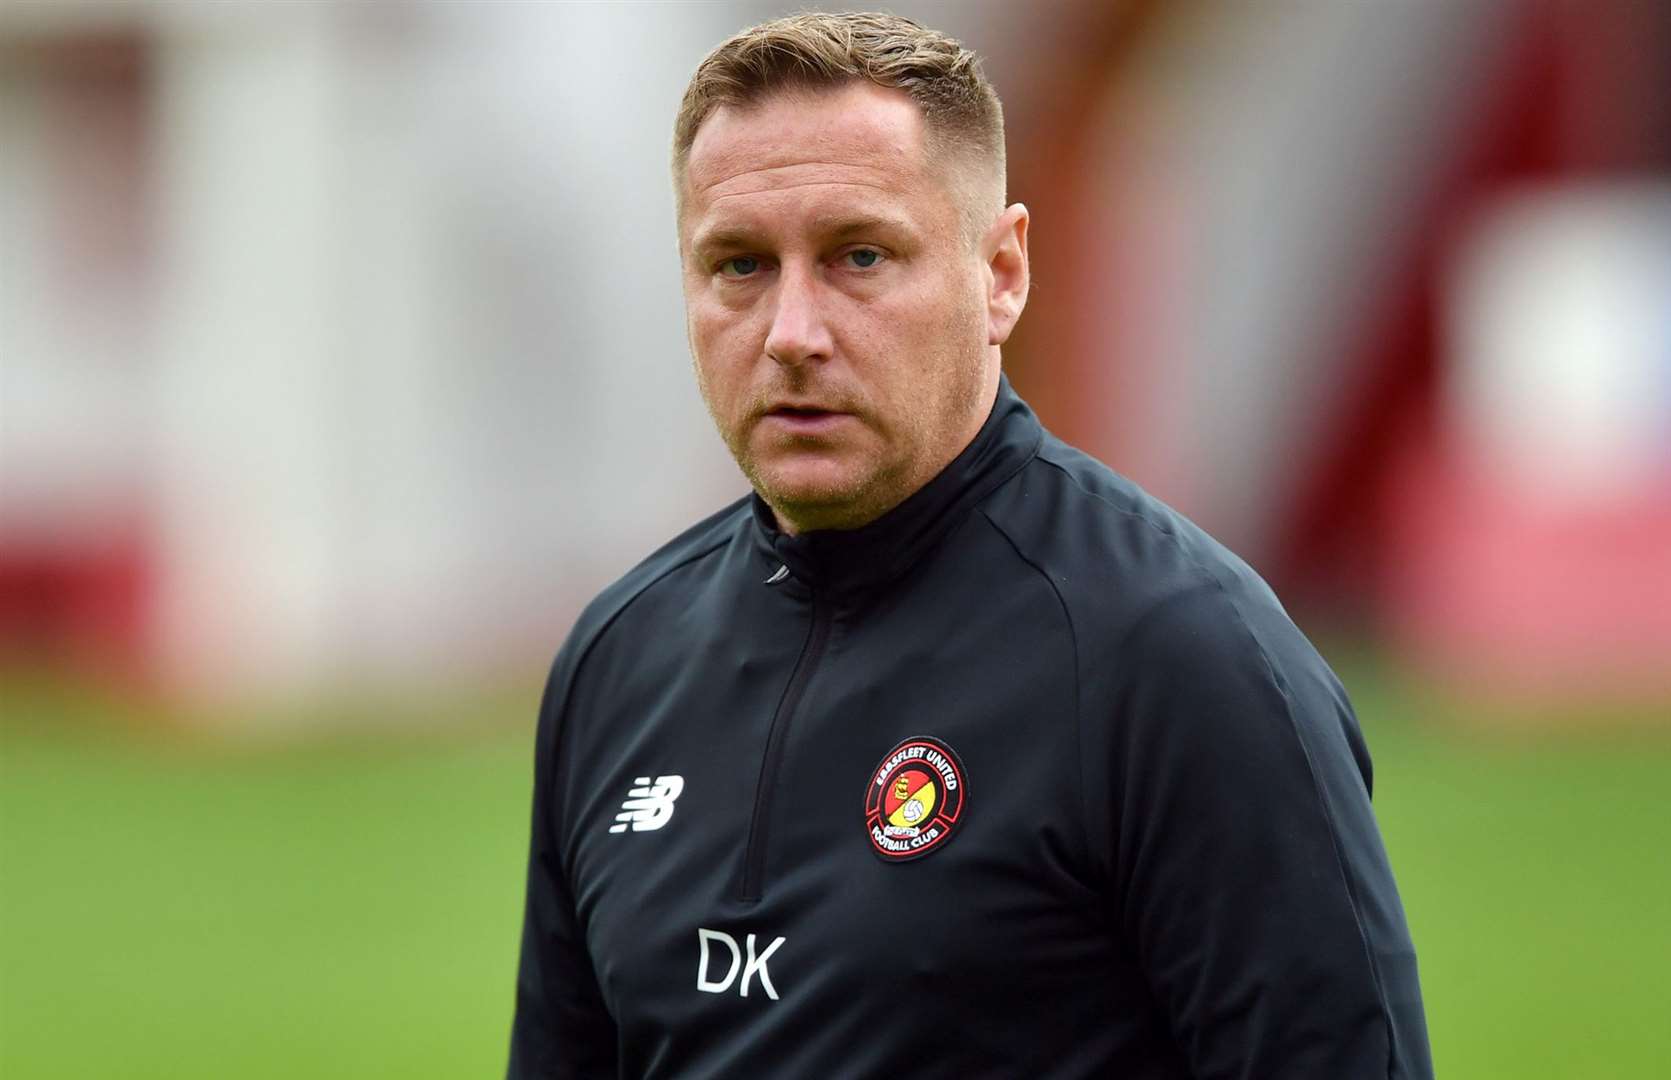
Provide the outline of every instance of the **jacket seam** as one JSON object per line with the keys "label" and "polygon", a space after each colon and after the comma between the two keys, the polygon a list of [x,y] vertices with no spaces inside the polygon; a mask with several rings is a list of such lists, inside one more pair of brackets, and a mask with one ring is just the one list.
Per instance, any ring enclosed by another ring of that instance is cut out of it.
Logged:
{"label": "jacket seam", "polygon": [[1268,681],[1280,697],[1289,729],[1305,761],[1314,796],[1327,828],[1340,880],[1365,957],[1380,1013],[1387,1045],[1387,1076],[1392,1076],[1394,1026],[1381,973],[1364,926],[1360,901],[1342,855],[1340,834],[1333,808],[1319,781],[1315,761],[1295,718],[1292,696],[1277,672],[1268,652],[1248,622],[1241,608],[1217,574],[1188,551],[1175,530],[1164,527],[1147,514],[1116,504],[1104,495],[1088,488],[1063,465],[1039,453],[1036,459],[1058,472],[1080,492],[1125,517],[1138,519],[1169,542],[1182,557],[1216,587],[1241,629],[1258,653]]}
{"label": "jacket seam", "polygon": [[1084,486],[1076,476],[1062,464],[1041,454],[1036,458],[1046,466],[1058,472],[1081,493],[1125,517],[1137,519],[1157,534],[1167,538],[1193,567],[1205,573],[1214,581],[1218,580],[1209,568],[1184,548],[1175,530],[1165,527],[1143,512],[1119,505],[1105,495]]}
{"label": "jacket seam", "polygon": [[1360,902],[1342,854],[1340,836],[1331,802],[1319,781],[1313,755],[1296,722],[1292,696],[1285,681],[1277,671],[1268,653],[1248,623],[1239,606],[1220,582],[1219,588],[1242,630],[1258,652],[1268,680],[1281,698],[1290,730],[1305,759],[1314,794],[1328,828],[1330,842],[1343,890],[1346,895],[1375,992],[1386,1039],[1388,1056],[1387,1075],[1391,1076],[1393,1045],[1393,1026],[1382,977],[1363,922]]}
{"label": "jacket seam", "polygon": [[1096,867],[1097,861],[1090,835],[1090,816],[1087,784],[1085,776],[1086,760],[1084,749],[1080,653],[1078,635],[1070,610],[1055,581],[1047,571],[1024,552],[1016,540],[992,516],[983,506],[978,512],[1007,544],[1019,559],[1046,582],[1060,609],[1068,634],[1073,674],[1072,680],[1075,748],[1078,796],[1080,806],[1079,839],[1088,864]]}
{"label": "jacket seam", "polygon": [[586,662],[602,639],[627,609],[650,590],[675,572],[705,558],[728,544],[732,538],[728,532],[709,545],[674,562],[645,582],[619,603],[581,645],[563,690],[561,703],[553,702],[550,749],[553,767],[547,780],[553,815],[554,838],[557,848],[558,867],[571,896],[575,895],[575,885],[566,852],[570,846],[565,841],[566,819],[562,814],[562,802],[557,797],[557,765],[563,760],[562,743],[567,727],[568,708]]}
{"label": "jacket seam", "polygon": [[[576,891],[564,836],[567,824],[557,786],[558,774],[563,760],[562,745],[570,702],[585,663],[603,636],[635,601],[674,572],[706,557],[729,542],[730,534],[723,534],[711,544],[671,564],[653,576],[616,605],[613,611],[579,644],[571,670],[560,691],[560,700],[550,693],[556,686],[558,671],[555,659],[548,679],[548,692],[541,719],[542,723],[549,717],[549,768],[545,769],[544,786],[536,784],[534,803],[537,808],[543,800],[547,804],[552,847],[553,873],[559,877],[570,907],[574,908]],[[543,1072],[551,1059],[552,1047],[543,1044],[537,1048],[536,1069]],[[536,778],[541,772],[539,758],[545,750],[536,734]],[[577,931],[579,923],[577,910],[575,916]]]}

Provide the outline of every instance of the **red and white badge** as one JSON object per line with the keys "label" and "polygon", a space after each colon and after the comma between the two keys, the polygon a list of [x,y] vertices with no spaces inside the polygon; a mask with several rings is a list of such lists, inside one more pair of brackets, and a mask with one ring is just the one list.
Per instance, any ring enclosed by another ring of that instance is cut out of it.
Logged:
{"label": "red and white badge", "polygon": [[918,858],[940,848],[956,832],[963,812],[967,790],[966,773],[955,753],[946,743],[933,737],[921,736],[907,739],[888,752],[870,776],[865,799],[866,825],[873,850],[886,862],[899,862]]}

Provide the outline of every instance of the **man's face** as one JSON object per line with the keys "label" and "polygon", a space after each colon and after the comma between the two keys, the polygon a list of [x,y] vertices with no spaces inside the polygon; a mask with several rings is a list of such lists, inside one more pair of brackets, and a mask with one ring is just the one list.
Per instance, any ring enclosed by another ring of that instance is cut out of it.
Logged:
{"label": "man's face", "polygon": [[989,317],[992,276],[979,243],[971,244],[963,229],[948,165],[928,161],[921,111],[904,93],[857,82],[837,89],[779,95],[747,109],[721,108],[703,122],[688,156],[680,231],[688,330],[699,386],[723,438],[749,480],[788,530],[856,527],[885,512],[936,475],[976,434],[997,391],[998,351]]}

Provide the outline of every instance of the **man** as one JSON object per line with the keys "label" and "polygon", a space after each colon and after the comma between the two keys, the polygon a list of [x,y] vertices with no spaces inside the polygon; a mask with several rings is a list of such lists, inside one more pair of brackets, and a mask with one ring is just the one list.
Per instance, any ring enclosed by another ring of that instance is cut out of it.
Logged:
{"label": "man", "polygon": [[582,616],[555,663],[541,712],[524,937],[509,1074],[513,1077],[1076,1077],[1354,1080],[1431,1075],[1412,947],[1369,804],[1369,761],[1343,690],[1254,573],[1192,525],[1114,473],[1049,436],[1000,376],[1000,352],[1028,297],[1027,209],[1005,203],[1000,105],[966,49],[907,20],[881,15],[800,15],[758,26],[721,45],[696,71],[676,126],[674,172],[689,338],[704,399],[755,493],[690,529],[603,593]]}

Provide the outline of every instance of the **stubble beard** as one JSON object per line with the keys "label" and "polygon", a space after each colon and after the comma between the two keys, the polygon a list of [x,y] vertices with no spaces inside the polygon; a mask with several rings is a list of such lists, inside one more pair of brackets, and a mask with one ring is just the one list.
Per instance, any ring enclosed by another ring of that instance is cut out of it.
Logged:
{"label": "stubble beard", "polygon": [[[773,510],[781,524],[796,532],[829,529],[852,529],[868,523],[899,500],[892,494],[907,482],[899,465],[889,468],[889,451],[898,445],[900,437],[915,438],[916,432],[879,429],[871,411],[855,402],[842,402],[842,408],[866,429],[861,439],[830,444],[819,438],[791,438],[758,454],[753,441],[769,401],[753,403],[743,422],[722,432],[731,454],[751,486]],[[817,456],[833,459],[821,464],[833,474],[824,480],[795,480],[795,473],[819,466],[808,460],[793,460]]]}
{"label": "stubble beard", "polygon": [[[984,405],[985,349],[973,348],[961,357],[940,357],[940,362],[955,366],[957,376],[945,397],[931,391],[916,403],[919,407],[893,418],[888,427],[878,427],[874,411],[847,395],[825,401],[855,416],[874,437],[846,453],[862,455],[860,460],[846,462],[846,478],[819,485],[790,484],[772,464],[763,463],[750,442],[769,405],[783,396],[804,394],[816,386],[802,374],[792,371],[785,386],[755,392],[735,417],[722,417],[699,364],[695,365],[699,388],[720,436],[751,487],[774,512],[780,524],[794,532],[857,529],[884,515],[930,481],[963,450],[985,416],[972,416]],[[821,440],[807,439],[804,451],[817,453]]]}

